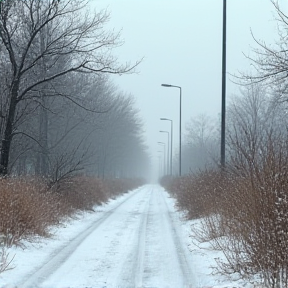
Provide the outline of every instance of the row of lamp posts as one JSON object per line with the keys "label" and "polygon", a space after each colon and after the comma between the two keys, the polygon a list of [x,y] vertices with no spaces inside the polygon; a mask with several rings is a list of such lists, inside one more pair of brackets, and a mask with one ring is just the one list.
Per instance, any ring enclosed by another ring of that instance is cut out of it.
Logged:
{"label": "row of lamp posts", "polygon": [[[171,125],[171,128],[170,133],[167,131],[160,130],[159,132],[163,133],[167,133],[168,137],[168,142],[167,161],[167,176],[169,173],[169,166],[170,168],[170,174],[172,177],[172,163],[173,135],[173,122],[171,119],[165,118],[160,118],[161,119],[159,120],[170,121]],[[179,176],[181,176],[181,121],[182,95],[182,88],[179,86],[167,84],[163,84],[160,86],[166,87],[170,87],[179,88],[180,92],[180,101],[179,120]],[[169,133],[170,135],[170,166],[169,163]]]}
{"label": "row of lamp posts", "polygon": [[[222,56],[222,91],[221,114],[221,152],[221,166],[223,170],[225,167],[225,126],[226,118],[225,120],[226,112],[226,22],[227,14],[226,16],[227,4],[227,0],[223,0],[223,23]],[[160,85],[164,87],[169,87],[178,88],[180,91],[180,98],[179,129],[179,176],[181,176],[181,112],[182,90],[180,86],[166,84]],[[170,157],[170,175],[172,175],[172,159],[173,125],[173,120],[166,118],[160,118],[160,120],[166,120],[171,121],[171,129],[170,136],[171,134]],[[159,131],[162,132],[168,133],[168,140],[169,138],[169,131]],[[168,161],[169,157],[167,155],[167,163],[169,166]],[[167,144],[169,145],[169,139]],[[168,173],[168,167],[167,169],[167,175]],[[168,148],[168,154],[169,152],[169,147]]]}

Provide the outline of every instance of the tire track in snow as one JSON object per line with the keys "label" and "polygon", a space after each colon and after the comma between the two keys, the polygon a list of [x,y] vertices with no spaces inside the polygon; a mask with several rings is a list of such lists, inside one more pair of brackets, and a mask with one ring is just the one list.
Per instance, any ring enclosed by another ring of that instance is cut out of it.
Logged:
{"label": "tire track in snow", "polygon": [[[157,186],[149,192],[149,199],[146,204],[141,222],[135,258],[136,263],[134,271],[135,275],[135,284],[128,287],[176,287],[177,283],[181,283],[181,287],[194,287],[195,280],[191,269],[191,265],[185,252],[185,243],[182,243],[177,226],[172,215],[173,211],[170,211],[163,193],[163,189]],[[127,287],[129,286],[121,285],[118,287]]]}
{"label": "tire track in snow", "polygon": [[138,249],[137,258],[136,257],[137,264],[135,274],[135,287],[142,287],[143,285],[143,281],[145,254],[146,241],[147,241],[146,237],[147,231],[147,224],[150,210],[151,206],[151,202],[153,195],[153,187],[150,191],[149,200],[146,204],[144,215],[141,222],[140,229],[141,229],[139,234],[138,241],[138,246],[137,244]]}
{"label": "tire track in snow", "polygon": [[19,287],[31,288],[36,287],[58,288],[69,287],[119,287],[123,288],[148,287],[193,287],[193,275],[190,268],[191,262],[186,256],[181,237],[179,224],[173,214],[174,209],[169,206],[163,189],[157,185],[147,185],[142,188],[138,189],[102,215],[86,230],[76,237],[65,247],[58,249],[47,263],[41,266],[34,274],[29,276]]}
{"label": "tire track in snow", "polygon": [[194,287],[196,278],[191,268],[191,263],[189,263],[189,258],[191,259],[188,254],[189,254],[188,247],[186,250],[185,247],[185,243],[182,242],[179,233],[180,235],[179,229],[179,225],[177,225],[173,216],[173,212],[170,210],[165,198],[163,194],[163,187],[161,192],[160,193],[162,198],[163,204],[164,202],[167,209],[168,216],[170,221],[169,222],[171,227],[173,238],[179,261],[183,276],[184,282],[184,286],[188,288],[189,287],[190,288]]}
{"label": "tire track in snow", "polygon": [[138,257],[138,261],[142,261],[138,265],[137,276],[135,284],[135,287],[175,287],[181,283],[181,287],[194,287],[195,280],[191,268],[190,269],[192,263],[188,260],[189,258],[185,251],[185,244],[181,241],[179,228],[172,214],[174,212],[170,210],[163,193],[163,189],[158,186],[150,195],[149,205],[142,229],[139,246],[141,257]]}
{"label": "tire track in snow", "polygon": [[118,204],[106,212],[86,229],[77,235],[69,241],[68,245],[64,245],[54,251],[53,255],[43,264],[35,270],[24,279],[16,286],[23,288],[36,288],[50,275],[54,272],[56,268],[66,261],[70,256],[84,240],[104,222],[122,205],[139,193],[141,190],[146,188],[142,187],[141,188],[134,190],[130,196],[126,197]]}
{"label": "tire track in snow", "polygon": [[144,262],[145,247],[147,219],[150,206],[151,199],[151,195],[153,192],[153,186],[145,186],[150,188],[143,196],[143,199],[140,206],[135,207],[134,212],[138,217],[136,228],[134,225],[134,233],[133,238],[130,249],[127,254],[123,264],[123,266],[118,276],[117,283],[115,287],[122,287],[129,288],[142,287],[143,266]]}

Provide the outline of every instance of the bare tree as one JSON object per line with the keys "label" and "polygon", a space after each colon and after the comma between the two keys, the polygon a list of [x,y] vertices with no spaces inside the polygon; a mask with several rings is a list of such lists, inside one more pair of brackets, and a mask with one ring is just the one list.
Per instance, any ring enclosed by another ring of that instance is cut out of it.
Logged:
{"label": "bare tree", "polygon": [[211,166],[218,162],[217,159],[217,153],[219,145],[218,133],[216,133],[218,128],[215,124],[215,120],[205,114],[201,114],[196,117],[191,119],[186,125],[186,131],[185,144],[183,148],[183,170],[186,170],[186,173],[199,171],[199,169],[204,169],[209,166]]}
{"label": "bare tree", "polygon": [[279,135],[283,134],[285,138],[287,124],[284,106],[277,105],[268,94],[265,88],[257,83],[242,89],[242,96],[234,98],[227,110],[227,146],[230,168],[237,169],[233,172],[241,171],[241,173],[247,173],[246,176],[256,173],[255,169],[257,161],[261,161],[261,155],[265,154],[266,144],[272,139],[279,140]]}
{"label": "bare tree", "polygon": [[[267,287],[287,287],[288,282],[287,271],[287,247],[288,241],[287,232],[287,165],[288,161],[287,144],[287,119],[284,107],[272,101],[268,93],[257,83],[242,90],[242,97],[237,97],[229,107],[227,115],[229,120],[227,128],[229,155],[225,185],[221,184],[221,198],[222,204],[219,208],[220,219],[213,229],[227,236],[225,240],[221,237],[215,240],[216,246],[224,251],[228,261],[219,265],[225,273],[237,272],[244,277],[253,277],[259,272]],[[214,224],[212,217],[209,224],[211,228]]]}
{"label": "bare tree", "polygon": [[[142,135],[143,133],[142,123],[138,114],[138,110],[134,106],[134,101],[132,97],[119,93],[114,100],[113,108],[107,113],[100,115],[103,117],[101,130],[95,135],[95,143],[98,143],[98,175],[102,177],[111,177],[127,175],[134,176],[138,170],[140,175],[147,167],[147,160],[146,149]],[[137,167],[143,164],[146,168],[142,170]]]}
{"label": "bare tree", "polygon": [[[9,158],[12,140],[17,132],[17,110],[21,102],[38,99],[38,103],[43,106],[43,89],[46,95],[56,95],[65,97],[75,104],[78,104],[78,100],[82,96],[73,94],[73,90],[60,92],[55,90],[65,78],[81,73],[92,74],[110,73],[117,74],[128,73],[137,65],[118,64],[116,59],[109,53],[112,49],[122,44],[118,34],[105,32],[104,26],[110,17],[105,10],[92,14],[84,11],[88,1],[82,0],[57,1],[53,0],[42,1],[38,0],[7,0],[1,2],[0,29],[0,38],[5,48],[5,59],[9,59],[5,95],[5,106],[2,113],[4,118],[2,127],[3,131],[1,142],[0,174],[4,175],[8,173]],[[39,67],[45,68],[46,73],[39,73]]]}
{"label": "bare tree", "polygon": [[263,82],[269,89],[272,89],[274,97],[280,101],[287,101],[288,85],[288,64],[287,60],[288,56],[288,48],[287,44],[288,32],[288,16],[284,14],[277,1],[271,0],[271,2],[275,8],[277,15],[278,40],[274,43],[268,44],[262,40],[258,40],[252,33],[252,36],[257,46],[252,52],[252,56],[246,55],[246,56],[251,62],[252,67],[254,68],[254,72],[250,74],[245,73],[241,73],[240,76],[235,76],[240,80],[241,84],[249,85],[250,84]]}

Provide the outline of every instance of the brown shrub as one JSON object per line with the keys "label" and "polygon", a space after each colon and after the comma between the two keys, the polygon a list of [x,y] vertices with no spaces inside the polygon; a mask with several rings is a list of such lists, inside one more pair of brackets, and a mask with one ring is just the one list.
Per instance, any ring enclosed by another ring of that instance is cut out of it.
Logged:
{"label": "brown shrub", "polygon": [[29,236],[37,235],[48,236],[48,226],[59,223],[63,217],[69,216],[77,210],[93,210],[94,205],[100,205],[105,202],[110,198],[126,192],[143,184],[140,180],[130,179],[123,179],[103,180],[93,177],[79,176],[75,176],[59,182],[52,186],[48,186],[43,179],[29,178],[4,178],[0,179],[0,244],[9,246],[19,243],[20,240]]}
{"label": "brown shrub", "polygon": [[137,178],[132,179],[122,178],[120,179],[104,179],[103,182],[108,194],[109,198],[113,198],[121,194],[126,193],[130,190],[136,189],[138,187],[143,185],[145,180]]}
{"label": "brown shrub", "polygon": [[222,175],[219,171],[209,170],[181,177],[173,177],[175,178],[167,177],[162,179],[161,183],[170,194],[177,199],[177,206],[178,208],[187,212],[187,219],[193,219],[203,217],[212,213],[216,211],[218,206],[220,205],[219,200],[219,196],[222,192],[219,186],[221,185],[215,185],[216,181],[219,184],[222,182]]}
{"label": "brown shrub", "polygon": [[93,206],[102,204],[108,201],[108,199],[117,197],[117,196],[143,185],[143,181],[136,179],[101,179],[93,177],[81,176],[75,176],[60,182],[55,186],[53,188],[54,191],[63,196],[63,199],[71,209],[89,210],[93,210]]}
{"label": "brown shrub", "polygon": [[47,235],[47,226],[53,224],[58,223],[59,219],[62,214],[61,207],[61,200],[59,196],[48,192],[47,187],[43,182],[35,179],[18,179],[8,178],[0,180],[0,232],[5,239],[6,245],[11,245],[22,238],[32,234]]}
{"label": "brown shrub", "polygon": [[205,171],[200,173],[179,178],[175,178],[171,181],[166,182],[166,187],[176,197],[178,207],[187,211],[188,218],[202,218],[202,227],[191,233],[201,241],[210,241],[215,249],[223,251],[226,258],[226,262],[218,261],[219,272],[227,274],[237,273],[244,278],[252,278],[258,273],[263,280],[266,287],[288,287],[288,173],[288,151],[287,146],[276,143],[267,143],[266,150],[262,150],[261,156],[252,162],[247,162],[247,166],[241,165],[227,166],[226,171]]}
{"label": "brown shrub", "polygon": [[[260,273],[265,282],[267,287],[288,287],[288,281],[288,203],[287,199],[288,183],[288,166],[283,164],[282,159],[277,159],[275,151],[270,151],[261,162],[261,166],[253,165],[258,171],[244,177],[230,175],[230,185],[226,192],[222,198],[223,205],[220,211],[222,225],[225,229],[226,240],[216,239],[217,244],[225,253],[229,263],[219,263],[221,270],[227,273],[237,272],[244,277],[253,277],[256,273]],[[271,158],[270,152],[273,152],[274,156]]]}
{"label": "brown shrub", "polygon": [[63,199],[62,199],[66,204],[72,211],[76,209],[83,210],[93,210],[93,206],[102,204],[108,200],[109,196],[106,188],[102,180],[97,178],[84,176],[74,176],[76,177],[69,178],[62,181],[52,188],[56,193],[61,195]]}

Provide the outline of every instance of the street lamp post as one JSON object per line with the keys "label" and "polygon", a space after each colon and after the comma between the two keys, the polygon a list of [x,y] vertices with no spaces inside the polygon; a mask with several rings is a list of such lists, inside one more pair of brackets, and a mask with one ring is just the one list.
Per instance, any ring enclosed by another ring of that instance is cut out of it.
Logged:
{"label": "street lamp post", "polygon": [[163,146],[164,152],[164,169],[163,167],[164,174],[163,172],[164,176],[166,172],[165,173],[166,169],[166,147],[164,146],[166,146],[164,142],[156,142],[160,145]]}
{"label": "street lamp post", "polygon": [[170,149],[170,174],[172,177],[172,159],[173,143],[173,121],[171,119],[165,118],[160,118],[160,120],[170,121],[171,126],[171,130],[170,135],[171,139],[170,142],[171,140]]}
{"label": "street lamp post", "polygon": [[167,84],[161,84],[161,86],[166,87],[170,87],[179,88],[180,92],[180,103],[179,124],[179,176],[181,176],[181,156],[182,158],[181,153],[181,109],[182,103],[181,105],[182,99],[182,88],[179,86]]}
{"label": "street lamp post", "polygon": [[225,166],[225,136],[226,106],[226,17],[226,7],[227,5],[226,0],[223,0],[223,31],[222,52],[222,100],[221,109],[222,107],[221,116],[221,167],[224,168]]}
{"label": "street lamp post", "polygon": [[169,137],[170,139],[169,135],[169,131],[163,131],[161,130],[158,132],[163,133],[167,133],[168,138],[167,139],[168,148],[167,151],[167,176],[169,172],[169,147],[170,149],[169,145],[170,147],[169,142]]}

